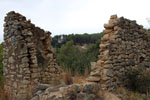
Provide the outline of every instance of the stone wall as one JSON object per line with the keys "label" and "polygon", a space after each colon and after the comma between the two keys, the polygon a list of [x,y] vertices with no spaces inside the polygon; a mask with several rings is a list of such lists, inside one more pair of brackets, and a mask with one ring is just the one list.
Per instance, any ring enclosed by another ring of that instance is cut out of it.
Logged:
{"label": "stone wall", "polygon": [[102,88],[105,89],[110,90],[110,91],[117,87],[121,85],[126,85],[126,84],[128,81],[125,76],[130,69],[131,68],[136,67],[149,68],[150,66],[150,40],[150,33],[148,33],[144,28],[143,30],[143,26],[137,24],[136,21],[132,21],[128,19],[122,18],[124,17],[119,18],[115,15],[111,16],[108,24],[104,24],[104,28],[105,28],[104,32],[104,36],[101,40],[100,48],[99,53],[100,51],[99,59],[95,65],[93,62],[92,72],[91,70],[90,76],[87,80],[91,82],[100,82]]}
{"label": "stone wall", "polygon": [[[11,100],[30,100],[27,97],[33,96],[35,98],[32,94],[33,92],[37,94],[36,88],[40,83],[47,84],[55,83],[59,81],[59,76],[60,72],[57,64],[56,63],[56,59],[51,46],[51,41],[50,32],[46,32],[33,24],[23,16],[18,13],[13,12],[9,12],[5,18],[4,31],[4,51],[3,49],[4,55],[3,59],[5,82],[5,90],[9,95]],[[150,47],[149,49],[150,43],[150,34],[140,25],[136,24],[136,21],[132,21],[124,18],[123,17],[119,18],[115,15],[110,17],[108,24],[105,24],[104,37],[101,39],[99,60],[95,63],[91,63],[92,66],[90,75],[87,80],[90,82],[100,83],[101,88],[111,91],[118,87],[122,85],[126,85],[128,80],[125,76],[130,69],[135,67],[150,68]],[[67,97],[62,90],[61,92],[62,99],[63,98]],[[82,88],[79,92],[79,96],[83,92],[84,92]],[[78,86],[83,88],[82,84]],[[44,94],[40,95],[45,98]],[[39,99],[39,95],[37,99],[42,100],[44,99]],[[68,87],[70,86],[66,86],[66,90]],[[51,94],[52,91],[47,94]],[[87,96],[90,93],[86,93]],[[47,93],[46,91],[43,93]],[[61,93],[60,92],[55,93]]]}
{"label": "stone wall", "polygon": [[[98,93],[100,89],[100,88],[99,84],[88,83],[76,84],[75,83],[71,85],[59,85],[51,87],[52,86],[46,86],[48,85],[44,84],[39,85],[38,91],[35,93],[31,99],[32,100],[105,100],[101,98],[103,97],[99,95],[98,94]],[[114,99],[117,100],[119,99]]]}
{"label": "stone wall", "polygon": [[20,14],[13,11],[9,12],[5,18],[4,31],[4,55],[3,60],[5,81],[5,88],[6,92],[8,92],[11,97],[11,100],[18,100],[16,99],[23,100],[28,98],[25,98],[30,96],[28,95],[32,95],[32,93],[37,84],[42,83],[50,83],[57,82],[59,79],[59,72],[54,53],[53,53],[51,45],[51,41],[50,32],[46,32],[42,29],[41,29],[30,22],[30,20],[26,20],[26,18]]}

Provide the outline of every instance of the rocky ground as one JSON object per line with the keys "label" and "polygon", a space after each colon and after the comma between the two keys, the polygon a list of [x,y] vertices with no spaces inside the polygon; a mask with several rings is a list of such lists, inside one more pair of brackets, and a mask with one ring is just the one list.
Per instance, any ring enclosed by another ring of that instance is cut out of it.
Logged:
{"label": "rocky ground", "polygon": [[105,91],[105,92],[100,89],[100,85],[95,83],[82,83],[84,84],[79,84],[65,85],[51,86],[50,86],[47,84],[42,84],[38,85],[37,90],[34,94],[31,100],[121,100],[113,94]]}

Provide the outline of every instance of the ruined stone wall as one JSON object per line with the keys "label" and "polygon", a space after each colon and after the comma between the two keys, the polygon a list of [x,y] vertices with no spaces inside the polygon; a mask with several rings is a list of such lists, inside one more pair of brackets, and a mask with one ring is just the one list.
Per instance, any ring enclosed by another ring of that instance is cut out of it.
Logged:
{"label": "ruined stone wall", "polygon": [[[18,13],[16,13],[12,11],[13,12],[9,12],[5,18],[4,31],[4,55],[3,59],[5,82],[5,88],[6,92],[10,92],[9,93],[15,100],[20,99],[18,100],[23,100],[30,95],[32,95],[33,89],[37,84],[42,83],[50,83],[58,81],[59,77],[59,71],[56,62],[55,56],[53,52],[52,52],[50,32],[46,32],[42,29],[41,29],[30,22],[30,20],[26,20],[26,18]],[[13,100],[12,97],[11,100]]]}
{"label": "ruined stone wall", "polygon": [[131,21],[122,17],[118,19],[116,15],[112,15],[110,19],[108,24],[104,24],[105,29],[104,32],[104,36],[101,40],[100,48],[99,53],[100,51],[99,59],[96,64],[93,65],[92,70],[90,74],[90,77],[86,80],[89,80],[91,82],[100,82],[102,88],[105,89],[110,90],[110,91],[117,87],[121,85],[125,85],[128,81],[124,76],[126,76],[126,74],[130,69],[131,68],[135,67],[148,68],[150,67],[150,33],[146,32],[146,30],[142,28],[144,27],[135,23],[137,22],[135,21]]}

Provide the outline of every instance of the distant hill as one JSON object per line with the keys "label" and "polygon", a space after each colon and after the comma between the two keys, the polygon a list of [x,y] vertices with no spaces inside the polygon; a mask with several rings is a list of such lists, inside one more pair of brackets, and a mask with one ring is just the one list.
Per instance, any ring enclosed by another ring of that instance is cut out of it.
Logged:
{"label": "distant hill", "polygon": [[69,41],[73,40],[73,41],[75,45],[79,44],[77,45],[91,44],[96,43],[96,41],[100,39],[103,35],[103,33],[97,33],[89,34],[85,33],[83,34],[77,34],[63,35],[57,35],[52,38],[52,46],[55,48],[59,48],[64,44]]}

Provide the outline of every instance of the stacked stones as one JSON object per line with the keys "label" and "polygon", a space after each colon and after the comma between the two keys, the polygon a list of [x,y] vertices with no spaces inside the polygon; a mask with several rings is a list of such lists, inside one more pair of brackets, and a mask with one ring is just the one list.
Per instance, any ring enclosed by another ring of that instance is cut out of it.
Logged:
{"label": "stacked stones", "polygon": [[[5,88],[6,92],[10,92],[11,93],[8,93],[12,95],[11,100],[12,100],[12,96],[15,100],[22,100],[27,99],[27,96],[31,95],[34,90],[34,88],[37,84],[42,83],[49,82],[55,79],[58,79],[59,73],[57,66],[56,67],[55,57],[52,51],[51,44],[50,32],[46,32],[43,30],[37,27],[29,21],[27,21],[25,17],[13,11],[9,12],[5,18],[4,31],[4,58],[3,62],[4,68],[4,74],[6,82],[5,84]],[[31,90],[27,89],[31,88]]]}
{"label": "stacked stones", "polygon": [[[100,90],[100,88],[99,84],[87,83],[81,83],[83,84],[79,84],[65,85],[60,85],[53,87],[47,87],[46,85],[42,84],[38,90],[33,96],[31,99],[32,100],[103,100],[101,95],[97,95]],[[114,99],[117,100],[119,99]]]}
{"label": "stacked stones", "polygon": [[[45,37],[41,37],[42,45],[43,43],[42,50],[41,55],[42,55],[45,60],[45,61],[38,65],[42,66],[40,65],[43,64],[41,65],[45,67],[43,68],[44,67],[40,67],[40,68],[41,72],[41,83],[48,83],[46,84],[50,83],[55,84],[59,83],[59,79],[60,71],[59,69],[58,71],[59,67],[56,63],[56,58],[52,50],[51,45],[51,38],[49,37],[50,33],[48,32],[47,31]],[[39,57],[39,62],[40,60],[42,57]]]}
{"label": "stacked stones", "polygon": [[125,76],[128,70],[130,70],[130,68],[136,67],[149,68],[150,66],[150,47],[149,49],[150,43],[150,33],[146,32],[146,30],[142,28],[144,27],[135,23],[137,22],[135,21],[131,21],[122,17],[121,18],[117,18],[117,15],[114,15],[110,17],[109,23],[104,25],[105,29],[104,32],[104,36],[101,40],[100,48],[99,53],[100,51],[99,59],[95,65],[92,69],[91,75],[87,80],[91,82],[100,82],[102,88],[105,89],[112,91],[113,90],[119,86],[121,85],[125,85],[125,82],[126,84],[128,80]]}

